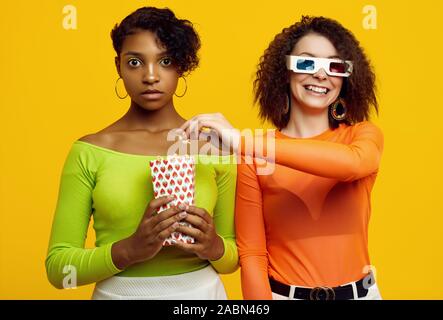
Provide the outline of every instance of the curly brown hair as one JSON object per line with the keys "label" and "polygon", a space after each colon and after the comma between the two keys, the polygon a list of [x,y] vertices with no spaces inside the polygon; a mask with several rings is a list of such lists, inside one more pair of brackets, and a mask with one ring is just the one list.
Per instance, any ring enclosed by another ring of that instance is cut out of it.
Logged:
{"label": "curly brown hair", "polygon": [[[369,60],[366,56],[363,49],[353,34],[338,22],[329,18],[321,17],[302,16],[300,21],[285,29],[275,37],[260,59],[254,82],[254,102],[260,105],[259,115],[262,120],[269,120],[279,129],[286,127],[289,121],[289,113],[284,112],[286,106],[289,89],[290,72],[287,70],[285,56],[290,54],[297,42],[304,36],[310,33],[320,34],[330,40],[336,49],[341,59],[353,61],[353,72],[350,77],[344,79],[342,88],[339,96],[344,100],[347,110],[345,120],[340,121],[351,125],[369,119],[371,104],[378,114],[378,104],[376,96],[375,75]],[[329,124],[331,128],[337,128],[340,122],[332,118],[329,112]]]}

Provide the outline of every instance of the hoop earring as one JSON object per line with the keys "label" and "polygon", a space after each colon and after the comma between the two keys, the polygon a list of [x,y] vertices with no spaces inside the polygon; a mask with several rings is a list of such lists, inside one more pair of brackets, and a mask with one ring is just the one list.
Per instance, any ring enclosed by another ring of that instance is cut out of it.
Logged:
{"label": "hoop earring", "polygon": [[338,121],[340,121],[346,118],[347,109],[344,101],[342,98],[338,98],[331,106],[331,114],[332,118]]}
{"label": "hoop earring", "polygon": [[119,77],[116,82],[115,85],[115,92],[118,98],[123,99],[125,99],[128,95],[128,93],[125,93],[127,94],[123,97],[120,96],[117,89],[117,85],[119,80],[123,78]]}
{"label": "hoop earring", "polygon": [[175,92],[174,95],[180,98],[184,96],[186,94],[187,90],[187,82],[185,77],[183,76],[180,77],[181,79],[182,77],[185,83],[185,89],[182,95],[177,95]]}

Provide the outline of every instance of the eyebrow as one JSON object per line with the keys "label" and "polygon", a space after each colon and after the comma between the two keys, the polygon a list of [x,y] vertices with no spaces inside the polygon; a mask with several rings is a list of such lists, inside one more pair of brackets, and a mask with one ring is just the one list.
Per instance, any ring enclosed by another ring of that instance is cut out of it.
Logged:
{"label": "eyebrow", "polygon": [[[316,56],[310,53],[306,52],[303,52],[297,55],[302,55],[304,54],[312,57],[316,57]],[[333,58],[341,59],[340,56],[336,55],[332,55],[334,56],[330,56],[326,58],[331,59],[335,59]]]}
{"label": "eyebrow", "polygon": [[[143,54],[139,52],[133,51],[129,51],[125,53],[124,52],[123,56],[127,56],[130,55],[134,56],[143,57]],[[159,53],[158,52],[157,56],[161,56],[167,54],[167,51],[163,51]]]}

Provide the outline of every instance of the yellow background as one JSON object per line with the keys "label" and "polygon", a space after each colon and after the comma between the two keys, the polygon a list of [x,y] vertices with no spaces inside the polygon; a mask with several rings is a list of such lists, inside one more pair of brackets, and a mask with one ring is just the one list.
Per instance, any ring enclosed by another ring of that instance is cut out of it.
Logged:
{"label": "yellow background", "polygon": [[[2,1],[0,16],[0,171],[0,299],[89,299],[93,285],[71,290],[60,291],[51,287],[46,278],[44,262],[62,166],[72,142],[85,134],[97,131],[120,117],[127,109],[129,100],[118,100],[113,90],[117,75],[114,66],[114,55],[109,34],[114,24],[142,5],[169,6],[178,16],[193,21],[202,39],[201,65],[188,79],[188,91],[184,98],[176,99],[176,108],[187,118],[197,113],[221,111],[237,127],[261,128],[256,109],[252,105],[252,80],[258,59],[276,34],[300,18],[302,14],[323,15],[336,19],[355,33],[372,61],[378,77],[380,116],[374,120],[385,133],[385,149],[379,176],[372,195],[372,218],[370,226],[370,253],[384,299],[443,299],[443,188],[442,80],[441,42],[442,22],[440,1],[291,1],[234,1],[180,0],[170,1],[75,1],[71,0],[37,1]],[[77,8],[78,30],[63,30],[63,7],[69,3]],[[364,5],[376,5],[377,13],[377,30],[365,30],[362,26]],[[230,298],[241,298],[239,277],[237,273],[223,277]],[[94,245],[93,232],[89,232],[88,246]]]}

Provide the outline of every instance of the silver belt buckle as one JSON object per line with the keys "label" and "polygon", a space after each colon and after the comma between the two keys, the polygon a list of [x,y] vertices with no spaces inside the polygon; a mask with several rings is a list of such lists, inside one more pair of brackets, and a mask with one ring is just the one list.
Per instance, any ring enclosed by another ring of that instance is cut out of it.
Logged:
{"label": "silver belt buckle", "polygon": [[320,299],[320,295],[323,291],[326,295],[325,300],[335,300],[336,296],[335,295],[335,291],[331,287],[327,287],[323,286],[321,287],[316,287],[312,289],[311,290],[309,296],[310,300],[322,300]]}

